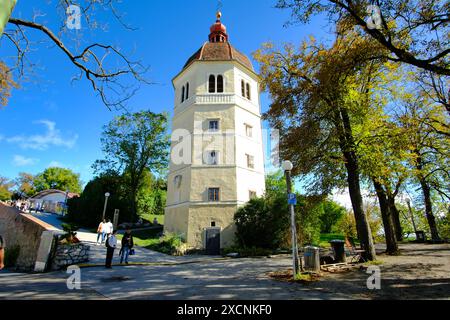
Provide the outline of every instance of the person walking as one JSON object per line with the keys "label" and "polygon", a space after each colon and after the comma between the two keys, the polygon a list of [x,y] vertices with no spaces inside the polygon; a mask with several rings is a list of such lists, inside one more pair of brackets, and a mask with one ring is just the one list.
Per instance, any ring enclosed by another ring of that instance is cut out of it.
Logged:
{"label": "person walking", "polygon": [[3,238],[0,234],[0,269],[1,271],[4,267],[4,251],[5,243]]}
{"label": "person walking", "polygon": [[113,224],[112,224],[110,219],[107,219],[107,221],[105,225],[105,233],[107,238],[109,238],[109,237],[113,232],[113,228],[114,230]]}
{"label": "person walking", "polygon": [[133,237],[131,233],[131,230],[128,229],[124,235],[121,242],[122,247],[120,253],[120,264],[123,264],[124,259],[127,265],[128,264],[128,260],[130,253],[134,246],[134,242]]}
{"label": "person walking", "polygon": [[97,245],[103,244],[105,241],[106,235],[105,230],[106,220],[104,219],[99,225],[97,231]]}
{"label": "person walking", "polygon": [[112,233],[112,234],[106,241],[107,252],[106,257],[105,267],[109,269],[113,268],[112,267],[112,262],[114,254],[114,252],[117,246],[117,240],[116,236],[117,232],[115,229]]}

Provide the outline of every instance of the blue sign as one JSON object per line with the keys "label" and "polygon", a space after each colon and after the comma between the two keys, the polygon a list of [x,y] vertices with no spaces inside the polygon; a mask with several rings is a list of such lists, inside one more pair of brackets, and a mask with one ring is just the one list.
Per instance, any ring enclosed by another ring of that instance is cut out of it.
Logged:
{"label": "blue sign", "polygon": [[296,194],[289,194],[288,197],[288,204],[291,205],[297,205],[297,203]]}

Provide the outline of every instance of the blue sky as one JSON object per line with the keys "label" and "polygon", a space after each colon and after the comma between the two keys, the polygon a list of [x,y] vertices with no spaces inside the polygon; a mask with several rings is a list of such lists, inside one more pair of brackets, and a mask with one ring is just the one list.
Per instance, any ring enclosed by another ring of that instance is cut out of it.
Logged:
{"label": "blue sky", "polygon": [[[45,37],[34,31],[29,31],[28,36],[37,42],[28,58],[37,65],[29,80],[20,82],[20,89],[14,90],[8,106],[0,110],[0,175],[13,179],[20,172],[38,173],[50,166],[68,167],[81,174],[83,182],[88,182],[92,177],[91,164],[102,157],[100,139],[102,127],[121,112],[108,110],[86,80],[70,82],[77,71],[63,54],[48,42],[40,43]],[[155,112],[172,112],[174,96],[171,80],[180,70],[186,61],[207,39],[209,28],[214,22],[217,0],[175,1],[125,1],[117,8],[126,14],[124,20],[139,30],[133,31],[124,30],[112,16],[102,12],[94,17],[107,26],[106,30],[95,30],[68,31],[68,39],[77,36],[81,42],[80,47],[93,41],[117,45],[125,52],[133,52],[132,57],[151,67],[148,76],[155,85],[143,86],[130,103],[130,111],[149,109]],[[317,18],[311,24],[283,27],[289,19],[290,12],[273,8],[277,0],[223,0],[222,22],[227,26],[231,44],[249,56],[266,41],[299,43],[311,34],[320,39],[328,38],[326,21]],[[62,16],[55,10],[56,1],[39,0],[33,1],[19,0],[12,16],[31,19],[36,12],[40,13],[37,22],[44,23],[57,32]],[[6,60],[16,53],[9,41],[3,37],[0,42],[0,60]],[[269,103],[267,95],[262,95],[262,110],[267,110]],[[69,47],[74,48],[75,44],[68,42]]]}

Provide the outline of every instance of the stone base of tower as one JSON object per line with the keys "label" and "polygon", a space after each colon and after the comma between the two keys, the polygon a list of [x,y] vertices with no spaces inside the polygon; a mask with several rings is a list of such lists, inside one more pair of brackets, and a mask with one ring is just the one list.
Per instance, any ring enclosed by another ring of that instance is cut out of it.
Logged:
{"label": "stone base of tower", "polygon": [[194,206],[190,206],[171,208],[166,208],[165,215],[165,220],[164,231],[180,235],[187,243],[191,248],[198,249],[205,249],[206,245],[205,230],[214,226],[221,229],[220,238],[221,248],[227,248],[234,244],[236,228],[234,222],[234,216],[238,207],[237,205],[202,205]]}

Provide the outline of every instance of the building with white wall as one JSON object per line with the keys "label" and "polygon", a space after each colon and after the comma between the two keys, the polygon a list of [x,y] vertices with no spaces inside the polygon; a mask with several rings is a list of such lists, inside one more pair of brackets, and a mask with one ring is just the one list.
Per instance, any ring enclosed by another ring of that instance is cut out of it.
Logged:
{"label": "building with white wall", "polygon": [[233,244],[235,233],[233,218],[238,207],[248,202],[251,197],[262,196],[265,191],[264,158],[261,120],[259,79],[249,59],[233,47],[229,42],[226,28],[221,22],[221,14],[218,13],[216,23],[211,27],[209,39],[187,62],[182,70],[173,80],[175,92],[175,107],[173,121],[172,147],[167,200],[165,215],[165,231],[180,235],[194,248],[205,248],[205,231],[209,228],[220,228],[220,247],[224,248]]}

